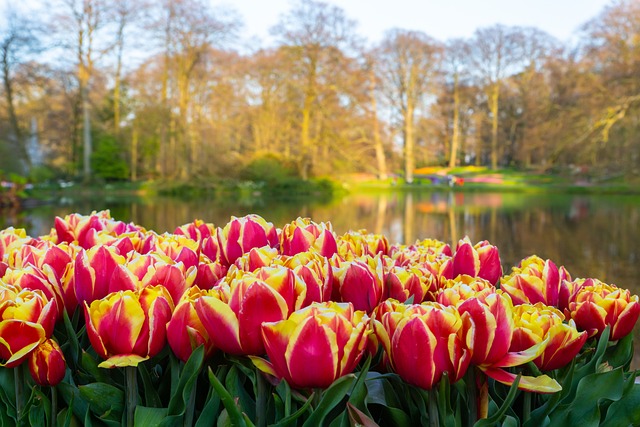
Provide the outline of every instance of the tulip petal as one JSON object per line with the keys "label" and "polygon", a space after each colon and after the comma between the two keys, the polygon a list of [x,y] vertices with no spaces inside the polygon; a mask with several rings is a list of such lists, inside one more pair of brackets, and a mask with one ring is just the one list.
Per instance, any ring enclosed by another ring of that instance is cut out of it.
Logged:
{"label": "tulip petal", "polygon": [[334,380],[338,365],[338,355],[339,349],[337,345],[335,333],[331,329],[323,327],[317,319],[309,317],[301,324],[296,329],[290,339],[285,355],[291,376],[296,382],[292,385],[296,388],[327,388]]}
{"label": "tulip petal", "polygon": [[148,355],[145,357],[133,354],[122,354],[111,357],[104,361],[99,364],[98,367],[103,368],[126,367],[131,366],[135,367],[140,363],[149,359]]}
{"label": "tulip petal", "polygon": [[[532,392],[547,394],[559,392],[563,389],[557,381],[546,375],[542,375],[537,377],[525,376],[521,376],[518,386],[519,389]],[[498,368],[481,368],[487,376],[506,385],[512,385],[518,375],[508,372]]]}
{"label": "tulip petal", "polygon": [[493,367],[498,368],[519,366],[535,359],[543,353],[549,341],[549,338],[546,339],[525,350],[517,352],[509,352],[505,354],[505,356],[498,361],[490,365]]}
{"label": "tulip petal", "polygon": [[230,354],[241,355],[243,351],[240,339],[240,334],[238,320],[237,316],[227,304],[219,299],[211,296],[204,296],[196,299],[196,310],[197,314],[215,346]]}
{"label": "tulip petal", "polygon": [[15,319],[8,319],[0,322],[0,358],[5,359],[4,363],[0,362],[0,366],[7,367],[12,367],[24,358],[42,342],[46,339],[45,329],[39,324]]}

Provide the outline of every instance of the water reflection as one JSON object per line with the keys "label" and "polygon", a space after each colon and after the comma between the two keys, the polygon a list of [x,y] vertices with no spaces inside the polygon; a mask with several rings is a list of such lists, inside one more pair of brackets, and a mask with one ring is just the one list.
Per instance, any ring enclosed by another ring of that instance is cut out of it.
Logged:
{"label": "water reflection", "polygon": [[[11,226],[26,228],[30,235],[40,235],[49,233],[55,215],[63,216],[71,212],[89,213],[93,210],[109,208],[114,218],[137,223],[159,232],[172,231],[178,226],[198,218],[220,225],[226,223],[232,215],[258,213],[279,227],[299,216],[308,216],[317,221],[331,221],[336,232],[343,233],[351,229],[364,229],[386,235],[390,242],[409,242],[429,237],[454,244],[467,234],[473,242],[486,239],[498,247],[506,271],[525,257],[533,254],[552,259],[559,265],[564,265],[574,277],[593,277],[628,288],[640,295],[640,263],[640,198],[620,196],[553,195],[496,193],[462,193],[391,192],[371,194],[353,194],[326,204],[313,203],[295,204],[274,203],[263,200],[218,201],[212,200],[187,201],[168,198],[67,201],[56,206],[43,206],[23,211],[1,211],[0,228]],[[640,332],[636,330],[636,341],[640,350]],[[634,364],[640,368],[640,359]]]}

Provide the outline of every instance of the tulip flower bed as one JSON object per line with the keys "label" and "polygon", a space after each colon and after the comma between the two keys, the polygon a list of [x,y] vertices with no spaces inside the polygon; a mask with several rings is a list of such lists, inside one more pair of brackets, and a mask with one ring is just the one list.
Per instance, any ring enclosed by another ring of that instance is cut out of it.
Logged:
{"label": "tulip flower bed", "polygon": [[627,290],[592,279],[573,279],[565,268],[532,255],[503,276],[498,249],[485,241],[474,245],[465,237],[455,248],[436,240],[423,240],[411,245],[390,245],[385,237],[360,231],[337,236],[329,224],[299,218],[279,229],[257,215],[235,218],[221,228],[198,220],[163,235],[112,219],[107,210],[86,216],[75,214],[56,219],[50,235],[34,238],[12,227],[0,232],[0,425],[171,426],[267,426],[431,425],[453,426],[640,425],[640,387],[630,366],[633,351],[632,330],[640,314],[638,298]]}

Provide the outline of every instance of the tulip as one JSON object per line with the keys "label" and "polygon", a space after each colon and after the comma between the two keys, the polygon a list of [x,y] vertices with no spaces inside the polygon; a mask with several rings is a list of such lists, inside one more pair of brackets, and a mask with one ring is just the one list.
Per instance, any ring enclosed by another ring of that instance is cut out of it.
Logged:
{"label": "tulip", "polygon": [[4,259],[7,254],[11,253],[14,248],[19,248],[26,245],[28,246],[32,244],[35,239],[27,236],[25,229],[15,229],[13,226],[0,231],[0,262]]}
{"label": "tulip", "polygon": [[121,265],[125,263],[125,258],[117,253],[115,248],[103,246],[99,246],[89,249],[88,251],[82,250],[77,254],[74,264],[74,286],[75,294],[79,303],[85,302],[90,302],[105,297],[110,291],[110,284],[114,271],[117,265]]}
{"label": "tulip", "polygon": [[450,245],[444,242],[434,239],[425,239],[423,240],[417,240],[414,244],[407,246],[401,246],[395,245],[391,247],[389,251],[391,256],[392,256],[398,252],[406,251],[424,253],[422,254],[452,256],[452,251]]}
{"label": "tulip", "polygon": [[533,255],[521,261],[519,266],[512,269],[511,275],[505,277],[500,280],[500,288],[511,296],[512,300],[515,305],[528,303],[533,304],[540,302],[550,306],[559,307],[560,298],[562,283],[569,278],[568,273],[563,267],[559,268],[550,260],[543,260],[537,256]]}
{"label": "tulip", "polygon": [[335,257],[338,266],[333,268],[334,286],[333,293],[334,291],[333,299],[337,301],[346,302],[351,302],[356,310],[360,310],[370,313],[381,301],[384,294],[383,269],[381,257],[379,256],[373,257],[367,256],[361,258],[361,261],[342,261]]}
{"label": "tulip", "polygon": [[364,353],[367,337],[370,332],[367,315],[361,311],[354,311],[352,304],[344,303],[327,302],[317,303],[292,313],[288,319],[275,322],[266,322],[262,324],[262,335],[269,361],[259,358],[251,357],[255,364],[262,370],[272,375],[286,380],[295,389],[320,388],[327,388],[337,379],[352,372],[356,367]]}
{"label": "tulip", "polygon": [[90,249],[98,243],[97,233],[104,232],[112,236],[118,236],[125,233],[145,230],[133,224],[127,224],[112,219],[108,210],[95,212],[87,216],[75,213],[67,216],[63,219],[59,217],[55,217],[55,224],[51,234],[51,237],[55,243],[67,242],[68,243],[75,243],[85,249]]}
{"label": "tulip", "polygon": [[227,272],[227,267],[223,265],[218,261],[212,262],[205,256],[201,254],[201,262],[198,264],[197,269],[196,277],[193,283],[193,286],[197,286],[201,289],[211,289],[223,278],[224,278]]}
{"label": "tulip", "polygon": [[252,272],[262,267],[271,265],[278,255],[277,249],[267,246],[260,248],[253,248],[235,261],[236,267],[244,271]]}
{"label": "tulip", "polygon": [[237,270],[235,276],[226,279],[196,300],[196,311],[201,321],[216,347],[227,353],[235,355],[259,355],[264,353],[264,345],[261,338],[260,325],[264,322],[272,322],[286,319],[292,311],[299,308],[304,298],[304,284],[292,271],[283,267],[266,267],[254,273],[248,273]]}
{"label": "tulip", "polygon": [[[510,351],[515,324],[513,316],[513,305],[508,295],[501,293],[490,293],[477,297],[472,297],[461,303],[458,307],[462,320],[461,333],[471,354],[471,363],[479,368],[488,376],[507,385],[511,385],[517,376],[513,373],[505,371],[501,368],[518,366],[533,360],[542,354],[550,338],[548,338],[525,350],[517,352]],[[520,389],[542,393],[554,393],[562,389],[557,382],[546,375],[536,377],[522,376],[518,385]]]}
{"label": "tulip", "polygon": [[590,336],[599,337],[607,325],[611,327],[610,338],[613,342],[624,337],[632,331],[640,315],[640,307],[638,295],[631,295],[629,290],[619,288],[614,285],[605,284],[596,279],[578,279],[570,285],[574,290],[574,294],[570,300],[568,312],[580,330],[586,330]]}
{"label": "tulip", "polygon": [[218,229],[217,235],[220,253],[219,255],[222,262],[227,265],[231,265],[240,257],[245,253],[249,252],[252,248],[259,248],[265,246],[278,247],[278,237],[276,228],[261,217],[255,214],[251,214],[240,218],[232,217],[230,222],[222,229]]}
{"label": "tulip", "polygon": [[171,297],[167,290],[161,286],[144,288],[137,292],[129,291],[121,291],[112,293],[101,299],[93,301],[90,305],[84,301],[84,311],[88,337],[92,346],[99,356],[105,360],[97,366],[107,368],[133,366],[156,355],[166,345],[166,326],[170,319],[174,305]]}
{"label": "tulip", "polygon": [[337,252],[343,259],[350,260],[367,255],[373,257],[377,255],[387,255],[389,251],[389,243],[386,237],[382,235],[367,233],[365,229],[355,232],[351,231],[340,237],[337,242],[338,248]]}
{"label": "tulip", "polygon": [[302,252],[291,257],[287,257],[276,261],[293,270],[293,272],[303,280],[306,286],[306,296],[301,307],[309,306],[312,302],[322,302],[329,301],[331,298],[333,279],[332,267],[328,259],[314,252]]}
{"label": "tulip", "polygon": [[384,280],[385,294],[384,299],[393,298],[403,303],[413,296],[413,303],[420,303],[428,297],[433,300],[437,290],[437,280],[429,270],[417,267],[404,267],[392,266],[384,276]]}
{"label": "tulip", "polygon": [[443,287],[446,281],[454,278],[453,258],[445,254],[435,254],[427,252],[421,252],[416,250],[404,249],[404,250],[394,252],[391,257],[395,265],[405,267],[416,266],[427,269],[434,275],[437,280],[437,288]]}
{"label": "tulip", "polygon": [[198,243],[184,236],[165,234],[159,235],[155,233],[147,233],[140,252],[143,254],[153,253],[155,254],[164,255],[176,263],[182,262],[187,269],[198,264],[199,259],[198,252]]}
{"label": "tulip", "polygon": [[437,303],[429,302],[421,305],[395,306],[393,311],[387,311],[375,323],[376,334],[382,344],[391,367],[407,383],[429,390],[440,381],[442,375],[446,372],[452,382],[456,382],[465,374],[470,362],[470,353],[458,335],[463,323],[455,307],[446,307]]}
{"label": "tulip", "polygon": [[327,222],[316,223],[307,218],[299,218],[294,221],[284,226],[280,234],[280,250],[283,255],[292,256],[296,254],[313,250],[317,252],[321,255],[329,258],[337,252],[336,237],[333,232],[331,223]]}
{"label": "tulip", "polygon": [[202,220],[196,219],[191,223],[180,226],[175,229],[174,234],[179,235],[185,236],[192,240],[196,242],[200,242],[205,239],[215,235],[216,229],[214,225],[210,223],[206,223]]}
{"label": "tulip", "polygon": [[0,280],[0,366],[12,368],[23,362],[34,349],[52,335],[57,315],[57,305],[55,299],[48,300],[41,290],[23,290],[16,286],[8,285]]}
{"label": "tulip", "polygon": [[66,362],[62,351],[57,342],[52,339],[47,339],[38,346],[34,351],[30,353],[29,360],[29,369],[32,377],[37,384],[41,386],[55,386],[61,382],[65,375],[66,367]]}
{"label": "tulip", "polygon": [[167,325],[167,340],[172,351],[178,358],[184,362],[188,360],[194,350],[201,345],[204,345],[205,351],[205,358],[210,357],[215,350],[212,341],[197,314],[195,307],[195,303],[197,299],[205,294],[205,292],[196,287],[191,287],[183,296],[176,306],[173,312],[171,319]]}
{"label": "tulip", "polygon": [[454,277],[461,274],[464,274],[485,279],[491,283],[496,284],[502,275],[502,267],[497,247],[493,246],[486,240],[473,245],[467,236],[464,239],[460,240],[453,258]]}
{"label": "tulip", "polygon": [[549,337],[548,342],[542,354],[532,361],[540,370],[547,371],[561,368],[565,366],[579,353],[587,339],[587,332],[578,332],[574,321],[570,319],[568,323],[563,323],[564,316],[558,309],[539,303],[534,305],[525,304],[514,306],[514,316],[515,326],[510,351],[515,352],[527,349]]}
{"label": "tulip", "polygon": [[447,306],[458,306],[463,302],[474,297],[481,298],[496,291],[495,287],[487,280],[466,275],[459,275],[454,279],[446,281],[443,287],[437,294],[436,301]]}

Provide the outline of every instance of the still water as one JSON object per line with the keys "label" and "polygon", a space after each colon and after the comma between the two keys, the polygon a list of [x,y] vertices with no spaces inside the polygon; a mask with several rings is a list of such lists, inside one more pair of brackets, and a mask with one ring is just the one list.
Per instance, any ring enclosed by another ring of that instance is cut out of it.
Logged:
{"label": "still water", "polygon": [[[343,233],[351,229],[362,229],[386,235],[391,243],[413,242],[417,239],[433,238],[452,243],[467,235],[474,242],[486,239],[499,248],[506,273],[523,258],[532,254],[551,259],[567,268],[573,277],[592,277],[629,289],[640,295],[640,197],[624,196],[491,193],[388,192],[365,194],[352,194],[327,203],[276,203],[265,200],[242,199],[233,201],[182,200],[173,198],[77,200],[63,199],[59,203],[16,212],[0,211],[0,230],[9,226],[26,228],[31,236],[48,234],[55,215],[62,216],[74,212],[86,214],[93,210],[110,209],[113,218],[138,224],[158,232],[173,231],[175,227],[197,218],[223,226],[232,215],[239,216],[255,212],[279,227],[299,216],[309,217],[316,221],[331,221],[336,232]],[[640,369],[640,328],[636,327],[635,367]]]}

